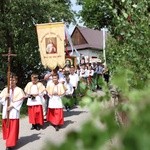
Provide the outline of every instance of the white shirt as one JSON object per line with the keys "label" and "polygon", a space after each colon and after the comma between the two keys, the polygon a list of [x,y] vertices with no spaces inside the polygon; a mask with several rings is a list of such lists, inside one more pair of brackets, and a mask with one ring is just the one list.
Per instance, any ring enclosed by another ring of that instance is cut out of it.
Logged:
{"label": "white shirt", "polygon": [[87,69],[81,69],[80,72],[80,77],[82,78],[83,77],[87,77],[88,76],[87,71]]}
{"label": "white shirt", "polygon": [[[62,97],[57,95],[48,96],[51,97],[49,99],[48,108],[63,108],[63,104],[61,98]],[[55,85],[53,91],[54,92],[58,93],[59,88],[58,90],[59,87],[59,84],[62,84],[60,83],[56,85]],[[50,84],[54,84],[53,82]],[[48,85],[50,86],[52,85]]]}
{"label": "white shirt", "polygon": [[75,72],[72,76],[72,74],[69,75],[70,80],[70,84],[74,87],[77,88],[78,83],[79,79],[79,77]]}
{"label": "white shirt", "polygon": [[[22,105],[23,101],[23,99],[17,101],[13,101],[12,99],[12,95],[16,92],[19,92],[17,91],[18,89],[23,91],[22,92],[24,91],[18,87],[14,89],[14,92],[12,92],[11,88],[10,91],[10,105],[14,107],[9,111],[9,119],[19,119],[20,115],[20,109]],[[7,117],[7,104],[8,100],[7,102],[3,96],[3,99],[0,95],[0,102],[3,106],[2,119],[6,119]],[[21,94],[21,92],[20,92],[17,94]]]}
{"label": "white shirt", "polygon": [[[39,87],[35,84],[34,83],[31,87],[30,93],[31,95],[34,94],[40,94],[34,98],[36,99],[34,99],[28,98],[27,103],[28,107],[29,106],[42,105],[43,99],[44,99],[43,96],[44,93],[39,93],[38,88]],[[28,92],[28,94],[29,94],[29,93]]]}
{"label": "white shirt", "polygon": [[94,70],[87,70],[87,75],[89,76],[93,76],[94,74]]}
{"label": "white shirt", "polygon": [[64,86],[65,86],[67,90],[66,89],[65,95],[71,95],[73,92],[74,91],[73,86],[69,83],[65,83]]}

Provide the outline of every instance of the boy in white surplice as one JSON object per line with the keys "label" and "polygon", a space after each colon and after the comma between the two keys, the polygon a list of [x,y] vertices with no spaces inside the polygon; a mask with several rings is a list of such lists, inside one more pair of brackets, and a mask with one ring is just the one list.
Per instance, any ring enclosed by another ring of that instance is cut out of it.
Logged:
{"label": "boy in white surplice", "polygon": [[[22,89],[17,86],[16,87],[17,80],[18,82],[18,78],[16,75],[12,74],[10,78],[10,87],[9,96],[8,93],[8,89],[7,87],[3,89],[3,90],[0,94],[0,104],[1,102],[3,106],[2,119],[2,127],[3,139],[6,140],[6,150],[8,150],[15,146],[16,146],[19,134],[19,125],[20,109],[22,105],[23,101],[23,100],[25,97],[25,95]],[[8,100],[10,104],[8,107]],[[10,116],[9,117],[9,118],[6,117]]]}
{"label": "boy in white surplice", "polygon": [[47,121],[48,121],[55,127],[56,131],[58,131],[60,126],[64,124],[64,119],[63,108],[63,104],[61,98],[65,93],[65,89],[63,84],[59,82],[59,78],[58,74],[53,74],[52,76],[52,80],[53,82],[46,87],[47,93],[50,98],[49,99],[48,109],[47,116]]}
{"label": "boy in white surplice", "polygon": [[43,112],[43,101],[45,100],[43,96],[44,96],[45,91],[45,87],[42,83],[38,81],[38,75],[36,74],[32,74],[31,77],[31,82],[29,82],[26,86],[24,92],[25,90],[26,95],[28,95],[27,106],[28,104],[28,109],[29,123],[33,124],[32,125],[31,130],[36,129],[36,130],[40,130],[41,126],[43,126],[44,121]]}

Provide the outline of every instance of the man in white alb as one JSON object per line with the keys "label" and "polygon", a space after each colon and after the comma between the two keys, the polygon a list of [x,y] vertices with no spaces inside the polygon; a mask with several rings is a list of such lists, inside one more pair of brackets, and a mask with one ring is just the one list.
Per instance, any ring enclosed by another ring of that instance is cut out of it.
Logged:
{"label": "man in white alb", "polygon": [[75,106],[77,103],[76,94],[76,90],[78,86],[79,78],[78,74],[76,73],[75,72],[75,67],[73,66],[71,66],[70,71],[70,75],[69,76],[70,80],[70,84],[73,86],[74,90],[73,94],[72,94],[75,100],[75,104],[74,102]]}

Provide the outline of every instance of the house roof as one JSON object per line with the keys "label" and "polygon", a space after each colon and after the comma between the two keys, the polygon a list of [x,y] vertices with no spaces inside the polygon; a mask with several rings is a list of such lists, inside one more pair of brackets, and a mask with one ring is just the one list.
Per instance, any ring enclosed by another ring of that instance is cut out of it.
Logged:
{"label": "house roof", "polygon": [[[87,44],[75,45],[74,47],[79,50],[82,49],[90,48],[95,49],[101,49],[102,51],[103,47],[103,32],[99,30],[97,30],[91,29],[86,27],[76,26],[73,31],[71,35],[71,38],[74,33],[76,29],[78,29],[84,38],[87,42]],[[68,46],[68,50],[71,50],[70,46],[69,48]]]}

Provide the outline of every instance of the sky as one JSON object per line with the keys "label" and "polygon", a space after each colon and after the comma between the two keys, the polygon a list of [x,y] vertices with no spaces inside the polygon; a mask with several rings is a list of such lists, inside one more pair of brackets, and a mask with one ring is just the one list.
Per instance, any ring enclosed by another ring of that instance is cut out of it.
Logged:
{"label": "sky", "polygon": [[[76,0],[71,0],[72,4],[72,9],[78,12],[78,11],[82,9],[82,7],[78,5],[76,5]],[[71,34],[72,32],[75,26],[76,25],[71,24],[69,27],[68,31],[71,36]],[[82,26],[83,24],[78,22],[80,21],[77,19],[76,18],[77,24]]]}

